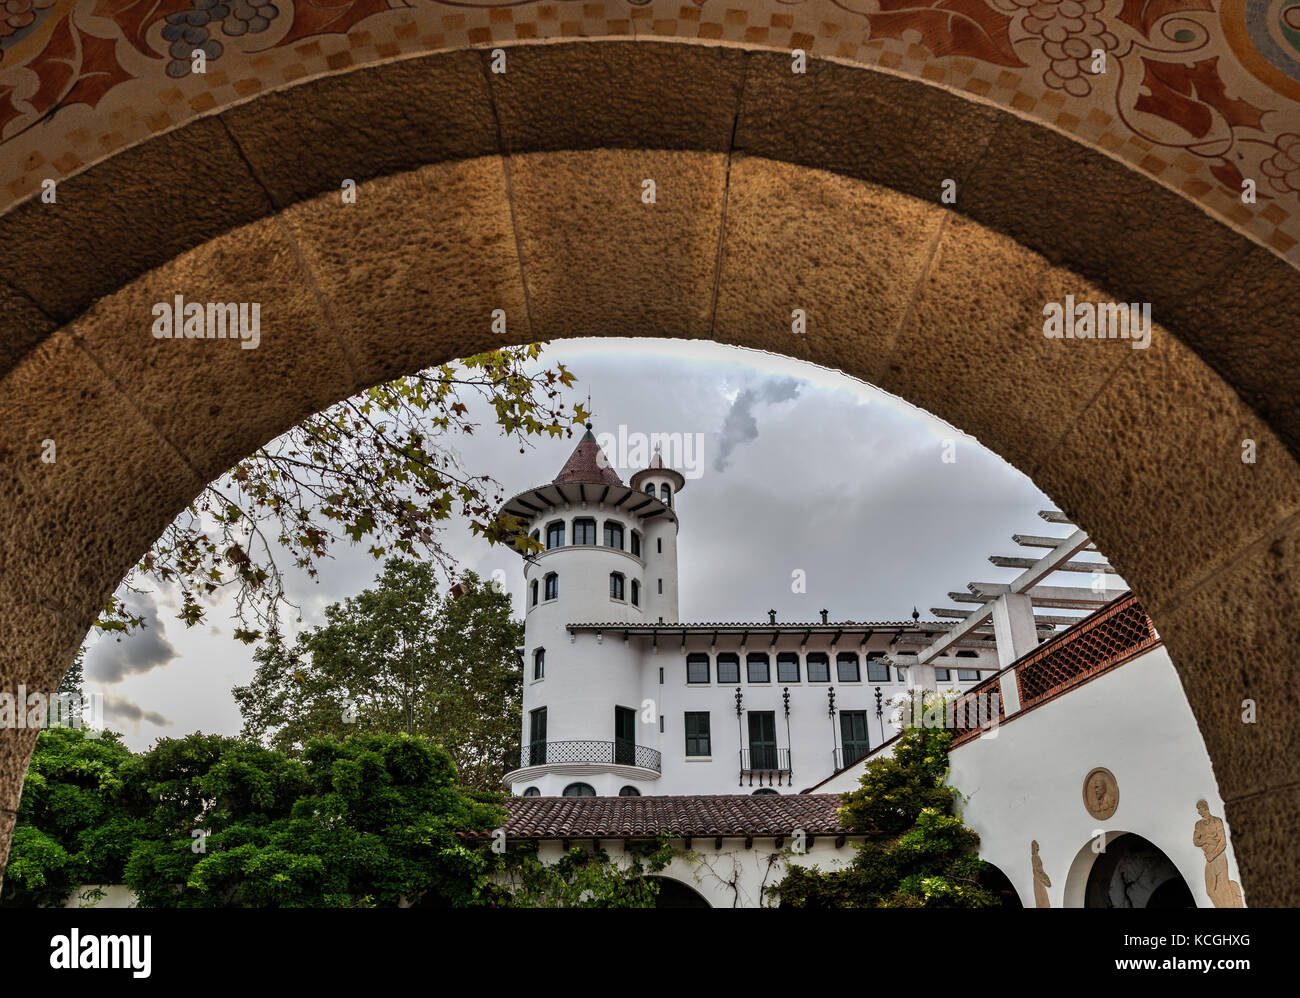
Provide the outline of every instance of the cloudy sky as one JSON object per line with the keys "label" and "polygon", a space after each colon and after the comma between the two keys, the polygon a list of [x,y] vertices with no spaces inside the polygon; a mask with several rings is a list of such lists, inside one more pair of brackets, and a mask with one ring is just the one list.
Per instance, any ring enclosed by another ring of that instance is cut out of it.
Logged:
{"label": "cloudy sky", "polygon": [[[1063,535],[1069,531],[1036,516],[1052,504],[1026,477],[942,421],[862,382],[788,358],[696,341],[570,340],[553,343],[542,355],[546,363],[564,362],[579,377],[576,399],[591,391],[595,433],[688,433],[703,446],[678,504],[680,605],[683,620],[764,620],[770,607],[785,621],[811,621],[826,607],[833,620],[909,619],[914,605],[929,620],[931,606],[952,606],[946,594],[973,581],[1010,581],[1018,572],[989,565],[989,554],[1033,555],[1010,542],[1012,532]],[[213,605],[204,624],[187,630],[176,618],[176,594],[156,587],[132,603],[149,625],[125,639],[94,638],[86,660],[87,691],[104,693],[108,726],[124,732],[133,749],[194,731],[237,733],[241,719],[230,690],[253,676],[252,649],[233,641],[229,605]],[[524,454],[508,441],[485,432],[458,446],[472,470],[493,474],[509,494],[553,479],[577,440],[539,442]],[[361,548],[340,545],[317,582],[292,578],[289,595],[303,607],[304,627],[318,622],[324,606],[370,586],[379,568]],[[462,565],[486,576],[503,571],[517,608],[523,608],[519,558],[452,527],[443,542]],[[807,593],[792,593],[792,572],[806,572]],[[633,470],[609,454],[624,482]],[[1064,581],[1087,585],[1087,575]]]}

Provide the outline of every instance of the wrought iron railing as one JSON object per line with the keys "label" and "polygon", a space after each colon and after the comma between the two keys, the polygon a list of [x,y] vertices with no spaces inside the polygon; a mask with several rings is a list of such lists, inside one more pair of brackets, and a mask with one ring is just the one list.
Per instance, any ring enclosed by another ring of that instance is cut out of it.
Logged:
{"label": "wrought iron railing", "polygon": [[791,757],[790,749],[779,749],[774,746],[757,746],[740,750],[740,785],[757,785],[762,786],[772,784],[781,785],[790,782],[792,774]]}
{"label": "wrought iron railing", "polygon": [[529,743],[519,752],[508,754],[506,758],[507,770],[531,766],[555,764],[593,764],[626,765],[661,772],[661,753],[648,747],[624,741],[546,741]]}

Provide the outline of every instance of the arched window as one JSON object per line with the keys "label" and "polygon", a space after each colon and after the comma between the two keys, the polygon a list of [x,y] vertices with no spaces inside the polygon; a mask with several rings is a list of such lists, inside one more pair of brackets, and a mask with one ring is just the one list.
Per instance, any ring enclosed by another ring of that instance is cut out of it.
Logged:
{"label": "arched window", "polygon": [[548,550],[559,547],[564,546],[565,542],[565,522],[561,520],[548,524],[546,530],[546,547]]}
{"label": "arched window", "polygon": [[535,606],[538,602],[539,594],[539,584],[538,580],[533,580],[531,583],[531,605]]}
{"label": "arched window", "polygon": [[610,574],[609,580],[610,590],[610,598],[623,601],[624,597],[625,578],[623,574],[615,572]]}
{"label": "arched window", "polygon": [[860,682],[859,658],[855,652],[841,652],[836,655],[838,682]]}
{"label": "arched window", "polygon": [[540,529],[534,529],[530,535],[532,540],[540,542]]}
{"label": "arched window", "polygon": [[605,521],[604,526],[604,545],[608,547],[615,548],[622,551],[624,547],[624,529],[622,524],[615,521]]}
{"label": "arched window", "polygon": [[660,500],[666,505],[671,505],[671,494],[670,487],[665,483],[660,484]]}
{"label": "arched window", "polygon": [[645,492],[653,497],[656,493],[656,489],[654,483],[650,483],[645,486]]}
{"label": "arched window", "polygon": [[637,797],[641,796],[640,791],[636,788],[630,785],[626,785],[621,787],[618,795],[621,797]]}
{"label": "arched window", "polygon": [[635,579],[631,581],[631,603],[635,606],[639,606],[640,598],[640,585],[639,581]]}
{"label": "arched window", "polygon": [[770,682],[770,664],[768,655],[764,653],[748,653],[747,658],[747,680],[751,683],[765,683]]}
{"label": "arched window", "polygon": [[807,678],[809,682],[830,682],[829,661],[827,654],[823,652],[809,652],[806,657]]}
{"label": "arched window", "polygon": [[630,536],[630,552],[635,556],[640,556],[641,552],[641,535],[638,531],[632,530]]}
{"label": "arched window", "polygon": [[779,795],[775,789],[769,788],[761,788],[754,791],[752,795]]}
{"label": "arched window", "polygon": [[596,797],[595,789],[588,784],[579,782],[570,784],[562,791],[562,796],[569,797]]}
{"label": "arched window", "polygon": [[527,797],[540,797],[540,789],[534,786],[530,786],[524,790],[522,796]]}
{"label": "arched window", "polygon": [[545,648],[539,648],[534,651],[533,674],[533,680],[545,679]]}
{"label": "arched window", "polygon": [[558,595],[558,575],[555,573],[548,573],[544,579],[545,586],[544,597],[547,600],[557,599]]}

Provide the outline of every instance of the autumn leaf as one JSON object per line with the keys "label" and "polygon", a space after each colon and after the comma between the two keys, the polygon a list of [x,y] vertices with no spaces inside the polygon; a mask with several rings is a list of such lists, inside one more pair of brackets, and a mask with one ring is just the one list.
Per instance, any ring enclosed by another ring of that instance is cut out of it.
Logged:
{"label": "autumn leaf", "polygon": [[888,37],[901,40],[905,31],[912,30],[921,33],[921,44],[937,56],[961,55],[1000,65],[1022,67],[1026,65],[1016,54],[1009,35],[1011,18],[992,9],[982,0],[879,0],[880,11],[863,15],[869,20],[871,38]]}
{"label": "autumn leaf", "polygon": [[1153,26],[1164,17],[1174,13],[1198,11],[1213,12],[1214,8],[1211,0],[1124,0],[1123,6],[1118,16],[1121,21],[1140,31],[1149,39]]}
{"label": "autumn leaf", "polygon": [[1137,110],[1155,115],[1178,125],[1198,138],[1204,138],[1212,129],[1214,112],[1218,112],[1231,127],[1260,128],[1264,111],[1246,101],[1229,97],[1217,70],[1218,56],[1189,65],[1159,62],[1143,58],[1145,73],[1143,85],[1151,92],[1138,98],[1135,104]]}

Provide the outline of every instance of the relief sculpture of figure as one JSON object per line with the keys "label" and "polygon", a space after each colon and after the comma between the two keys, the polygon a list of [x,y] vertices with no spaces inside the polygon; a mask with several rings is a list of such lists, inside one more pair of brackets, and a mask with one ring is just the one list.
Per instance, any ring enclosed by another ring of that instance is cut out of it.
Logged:
{"label": "relief sculpture of figure", "polygon": [[1201,817],[1194,827],[1193,844],[1203,850],[1206,862],[1205,879],[1207,893],[1216,908],[1243,908],[1244,904],[1239,884],[1229,879],[1229,872],[1226,851],[1226,835],[1222,820],[1211,815],[1207,802],[1201,799],[1196,805]]}
{"label": "relief sculpture of figure", "polygon": [[1039,844],[1035,839],[1031,844],[1035,904],[1036,908],[1049,908],[1050,904],[1047,891],[1051,886],[1051,882],[1044,870],[1039,853]]}

